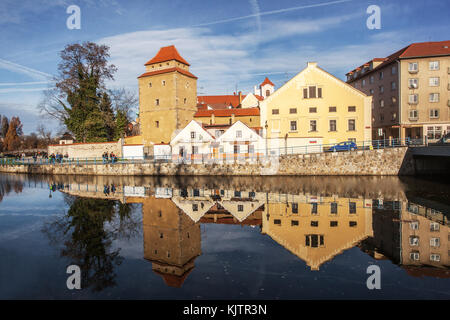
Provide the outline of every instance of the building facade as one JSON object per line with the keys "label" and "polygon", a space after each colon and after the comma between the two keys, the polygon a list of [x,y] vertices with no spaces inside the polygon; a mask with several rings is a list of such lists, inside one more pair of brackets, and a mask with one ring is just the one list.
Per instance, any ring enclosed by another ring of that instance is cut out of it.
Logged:
{"label": "building facade", "polygon": [[267,140],[268,148],[279,148],[289,153],[303,153],[309,148],[324,144],[333,144],[349,140],[359,142],[371,140],[371,98],[360,91],[340,80],[318,67],[316,63],[310,62],[306,68],[260,103],[261,113],[261,125],[265,130],[265,136]]}
{"label": "building facade", "polygon": [[400,50],[385,58],[376,58],[347,73],[347,82],[356,88],[373,97],[372,116],[373,139],[416,138],[426,138],[430,141],[436,141],[446,132],[450,132],[450,105],[449,94],[450,86],[449,82],[450,66],[450,41],[414,43]]}
{"label": "building facade", "polygon": [[148,148],[150,153],[153,145],[156,143],[166,143],[170,142],[173,132],[186,126],[193,118],[194,113],[197,111],[197,77],[189,72],[189,63],[183,59],[174,46],[162,47],[157,54],[145,64],[146,68],[146,72],[138,77],[139,87],[139,108],[140,130],[143,145]]}

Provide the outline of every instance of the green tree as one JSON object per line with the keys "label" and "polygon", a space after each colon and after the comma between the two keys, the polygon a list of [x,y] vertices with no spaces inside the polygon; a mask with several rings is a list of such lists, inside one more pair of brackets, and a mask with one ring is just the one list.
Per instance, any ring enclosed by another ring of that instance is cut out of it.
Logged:
{"label": "green tree", "polygon": [[114,139],[117,140],[124,136],[125,133],[127,129],[127,126],[129,122],[125,111],[118,109],[116,113],[116,119],[115,126]]}
{"label": "green tree", "polygon": [[103,121],[105,130],[106,130],[107,139],[108,141],[112,141],[114,139],[115,135],[115,125],[116,127],[114,111],[112,107],[112,103],[108,93],[104,92],[103,94],[102,92],[101,100],[99,106]]}

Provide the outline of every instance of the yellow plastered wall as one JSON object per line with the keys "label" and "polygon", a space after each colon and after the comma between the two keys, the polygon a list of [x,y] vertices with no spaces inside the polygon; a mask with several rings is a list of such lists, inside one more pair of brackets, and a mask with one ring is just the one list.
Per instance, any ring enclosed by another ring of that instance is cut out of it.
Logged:
{"label": "yellow plastered wall", "polygon": [[[267,121],[268,128],[267,133],[267,138],[284,138],[287,134],[289,138],[323,138],[323,144],[332,144],[353,139],[357,141],[371,141],[371,97],[366,95],[321,69],[314,63],[309,63],[307,68],[289,81],[261,103],[261,126],[264,127]],[[303,98],[303,89],[315,86],[322,89],[322,98]],[[347,122],[351,119],[355,119],[355,131],[349,131]],[[330,120],[336,120],[337,131],[330,131]],[[310,120],[316,120],[316,131],[310,131]],[[291,121],[297,121],[297,130],[291,130]],[[349,112],[348,106],[356,106],[356,112]],[[330,112],[329,107],[336,107],[336,112]],[[310,112],[310,108],[316,108],[316,112]],[[273,113],[274,108],[278,110],[278,114]],[[296,114],[290,110],[295,108]]]}
{"label": "yellow plastered wall", "polygon": [[142,136],[140,135],[138,135],[136,136],[125,137],[124,139],[124,143],[125,145],[136,144],[142,144]]}
{"label": "yellow plastered wall", "polygon": [[196,79],[182,74],[178,72],[174,71],[173,72],[147,76],[139,78],[140,127],[143,146],[150,146],[156,143],[169,143],[175,130],[182,128],[191,121],[196,110],[196,94],[197,90]]}
{"label": "yellow plastered wall", "polygon": [[195,120],[207,125],[212,124],[221,124],[226,125],[233,124],[238,121],[240,121],[250,127],[259,127],[260,125],[260,116],[234,116],[234,119],[232,116],[226,117],[228,116],[221,117],[216,116],[214,117],[195,117]]}

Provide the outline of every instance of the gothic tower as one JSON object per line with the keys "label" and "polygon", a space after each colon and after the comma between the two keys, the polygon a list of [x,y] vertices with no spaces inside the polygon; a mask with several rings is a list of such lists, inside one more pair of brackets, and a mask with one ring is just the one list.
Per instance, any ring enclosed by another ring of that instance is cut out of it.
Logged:
{"label": "gothic tower", "polygon": [[193,118],[194,113],[197,111],[197,77],[189,72],[189,64],[178,52],[174,45],[166,47],[162,47],[154,57],[145,64],[147,71],[138,77],[139,87],[139,108],[140,128],[144,146],[151,148],[154,144],[161,143],[169,143],[175,130],[184,128]]}

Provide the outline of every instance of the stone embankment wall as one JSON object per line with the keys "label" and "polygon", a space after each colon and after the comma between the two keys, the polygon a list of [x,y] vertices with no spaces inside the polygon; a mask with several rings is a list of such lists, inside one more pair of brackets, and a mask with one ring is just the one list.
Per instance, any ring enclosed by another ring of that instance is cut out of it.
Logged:
{"label": "stone embankment wall", "polygon": [[120,157],[122,156],[122,141],[120,140],[116,142],[112,142],[82,143],[50,145],[48,147],[48,154],[57,153],[65,155],[68,154],[69,158],[97,158],[101,159],[104,152],[108,152],[109,155],[111,152]]}
{"label": "stone embankment wall", "polygon": [[210,175],[221,176],[247,176],[284,175],[291,176],[338,175],[414,175],[414,163],[411,154],[405,146],[401,148],[344,152],[303,155],[287,155],[273,158],[269,161],[258,163],[251,163],[241,162],[221,164],[186,164],[164,163],[133,163],[124,164],[120,163],[103,165],[85,164],[67,164],[10,166],[0,166],[0,171],[15,173],[87,175],[156,175],[160,176],[169,175],[185,175],[189,176],[200,175],[206,176]]}

